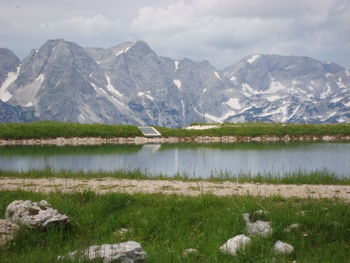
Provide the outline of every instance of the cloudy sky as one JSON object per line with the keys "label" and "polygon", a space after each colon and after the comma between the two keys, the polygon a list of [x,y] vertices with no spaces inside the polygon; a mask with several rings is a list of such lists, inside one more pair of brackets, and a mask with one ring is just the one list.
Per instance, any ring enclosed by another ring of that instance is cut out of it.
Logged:
{"label": "cloudy sky", "polygon": [[31,49],[40,47],[47,39],[60,38],[75,42],[84,47],[110,47],[124,41],[139,39],[146,41],[157,54],[178,59],[186,57],[196,60],[208,60],[216,67],[223,68],[236,62],[246,55],[261,53],[304,56],[309,56],[321,60],[330,60],[350,69],[350,0],[344,0],[151,0],[62,0],[58,1],[48,0],[0,0],[0,46],[9,48],[22,58],[28,54]]}

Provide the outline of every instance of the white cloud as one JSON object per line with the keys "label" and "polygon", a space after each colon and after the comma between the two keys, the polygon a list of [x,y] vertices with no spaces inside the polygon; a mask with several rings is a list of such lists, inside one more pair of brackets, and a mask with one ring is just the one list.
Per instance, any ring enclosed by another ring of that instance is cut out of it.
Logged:
{"label": "white cloud", "polygon": [[108,47],[127,40],[140,39],[144,40],[160,55],[173,57],[177,59],[187,57],[197,60],[207,59],[217,67],[225,67],[250,54],[265,53],[275,53],[283,55],[304,55],[323,60],[332,60],[350,68],[349,56],[350,52],[350,0],[344,0],[232,0],[150,0],[146,1],[132,0],[125,1],[119,0],[86,1],[80,0],[71,1],[67,0],[56,1],[53,5],[50,1],[41,0],[29,1],[20,0],[18,5],[12,1],[3,1],[0,13],[1,43],[22,56],[27,55],[30,49],[38,47],[49,38],[62,38],[76,42],[82,46],[93,46]]}
{"label": "white cloud", "polygon": [[[186,56],[198,59],[208,59],[216,65],[222,67],[233,63],[243,56],[255,53],[275,53],[285,55],[304,55],[321,57],[324,52],[330,53],[332,49],[344,47],[350,43],[350,37],[345,33],[349,23],[349,5],[346,0],[315,0],[303,1],[299,0],[291,1],[259,0],[242,1],[238,0],[195,0],[191,1],[176,1],[165,7],[144,7],[140,9],[137,17],[133,21],[131,27],[132,34],[147,41],[163,55],[175,56],[179,58]],[[339,43],[339,37],[345,38],[343,42]]]}
{"label": "white cloud", "polygon": [[98,14],[90,17],[78,16],[74,16],[64,20],[56,22],[45,22],[40,25],[41,30],[46,31],[52,33],[52,32],[59,33],[64,32],[64,34],[78,34],[84,36],[97,36],[114,29],[118,26],[119,22],[109,20],[101,14]]}

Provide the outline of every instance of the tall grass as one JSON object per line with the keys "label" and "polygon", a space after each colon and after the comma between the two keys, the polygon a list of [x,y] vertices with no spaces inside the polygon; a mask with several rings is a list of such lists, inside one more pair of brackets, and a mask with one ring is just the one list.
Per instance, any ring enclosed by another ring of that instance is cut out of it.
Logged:
{"label": "tall grass", "polygon": [[254,175],[250,174],[239,174],[223,173],[213,174],[210,178],[193,177],[179,173],[175,174],[171,177],[160,174],[151,174],[146,171],[143,171],[139,169],[132,169],[118,170],[111,172],[101,171],[97,172],[91,171],[78,171],[64,170],[56,171],[47,166],[44,170],[38,170],[34,169],[26,171],[10,171],[0,170],[0,177],[19,178],[72,178],[85,179],[104,178],[106,177],[122,179],[159,180],[171,180],[194,181],[206,181],[219,182],[228,181],[242,183],[258,183],[281,184],[308,184],[331,185],[350,185],[350,177],[340,177],[326,170],[321,170],[307,173],[302,171],[292,173],[280,174],[258,174]]}
{"label": "tall grass", "polygon": [[[64,255],[71,251],[105,243],[116,243],[132,240],[138,241],[148,254],[148,262],[199,262],[203,263],[222,262],[291,262],[295,259],[298,263],[323,262],[342,263],[349,262],[350,254],[350,205],[339,201],[305,199],[285,199],[277,197],[259,199],[252,197],[215,197],[207,194],[196,198],[179,196],[110,194],[99,195],[89,192],[70,194],[42,194],[18,191],[1,191],[0,196],[0,215],[4,215],[5,207],[14,200],[27,199],[38,201],[45,198],[57,209],[71,218],[71,223],[69,227],[53,226],[44,231],[32,230],[22,227],[15,239],[0,249],[0,263],[39,263],[56,262],[57,255]],[[272,236],[266,239],[254,238],[251,245],[234,257],[220,253],[219,248],[225,241],[234,236],[245,232],[245,226],[241,217],[241,213],[254,211],[261,209],[268,211],[267,219],[271,221],[274,232]],[[278,239],[294,245],[295,252],[288,256],[276,256],[271,248]],[[182,253],[185,248],[197,248],[201,253],[185,258]],[[291,232],[284,232],[283,229],[293,223],[300,223],[300,228]],[[130,231],[124,235],[119,233],[120,228],[126,228]],[[299,211],[305,211],[305,216],[300,215]]]}

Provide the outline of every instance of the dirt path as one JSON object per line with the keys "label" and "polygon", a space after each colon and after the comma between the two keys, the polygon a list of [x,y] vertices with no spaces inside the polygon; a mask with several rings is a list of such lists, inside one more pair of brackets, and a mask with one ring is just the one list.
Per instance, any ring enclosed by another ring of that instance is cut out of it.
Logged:
{"label": "dirt path", "polygon": [[223,182],[209,182],[205,181],[191,182],[160,180],[136,180],[108,178],[94,179],[71,179],[61,178],[39,179],[17,179],[4,177],[0,179],[0,190],[11,190],[20,189],[28,191],[42,192],[46,193],[53,192],[61,192],[68,193],[77,191],[92,190],[98,193],[116,192],[123,193],[151,193],[174,194],[193,196],[208,193],[219,196],[238,195],[267,196],[279,195],[284,197],[317,198],[337,198],[350,201],[350,186],[326,185],[280,185],[258,184],[245,183]]}

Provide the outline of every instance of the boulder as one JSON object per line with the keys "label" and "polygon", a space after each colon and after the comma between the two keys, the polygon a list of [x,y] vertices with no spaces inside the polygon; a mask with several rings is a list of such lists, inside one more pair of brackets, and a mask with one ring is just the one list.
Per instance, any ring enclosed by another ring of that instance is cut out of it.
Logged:
{"label": "boulder", "polygon": [[18,225],[8,220],[0,219],[0,246],[5,244],[9,241],[11,241],[14,237],[15,232],[19,229]]}
{"label": "boulder", "polygon": [[26,225],[32,228],[43,228],[53,223],[69,223],[69,218],[65,215],[60,214],[56,209],[52,208],[50,204],[46,200],[42,200],[39,202],[35,202],[28,200],[24,201],[20,200],[16,200],[9,204],[5,212],[6,218],[12,222]]}
{"label": "boulder", "polygon": [[245,214],[242,214],[243,219],[245,222],[247,227],[247,231],[249,235],[256,236],[267,237],[271,235],[273,231],[272,226],[271,228],[270,222],[258,220],[254,222],[250,222],[249,215],[248,213],[243,213]]}
{"label": "boulder", "polygon": [[231,255],[235,256],[238,250],[241,250],[245,248],[251,241],[252,240],[248,237],[242,234],[243,235],[238,235],[228,240],[227,241],[227,242],[220,247],[220,251],[224,253],[227,253]]}
{"label": "boulder", "polygon": [[294,247],[287,243],[281,241],[277,241],[274,245],[274,250],[276,254],[289,254],[293,252],[294,251]]}
{"label": "boulder", "polygon": [[123,242],[125,243],[113,244],[105,244],[97,246],[91,246],[84,250],[80,251],[74,251],[68,254],[68,256],[59,256],[58,259],[66,259],[64,258],[79,259],[83,258],[89,260],[102,259],[104,263],[116,262],[125,263],[130,263],[145,262],[147,257],[147,253],[143,250],[140,244],[134,241]]}

